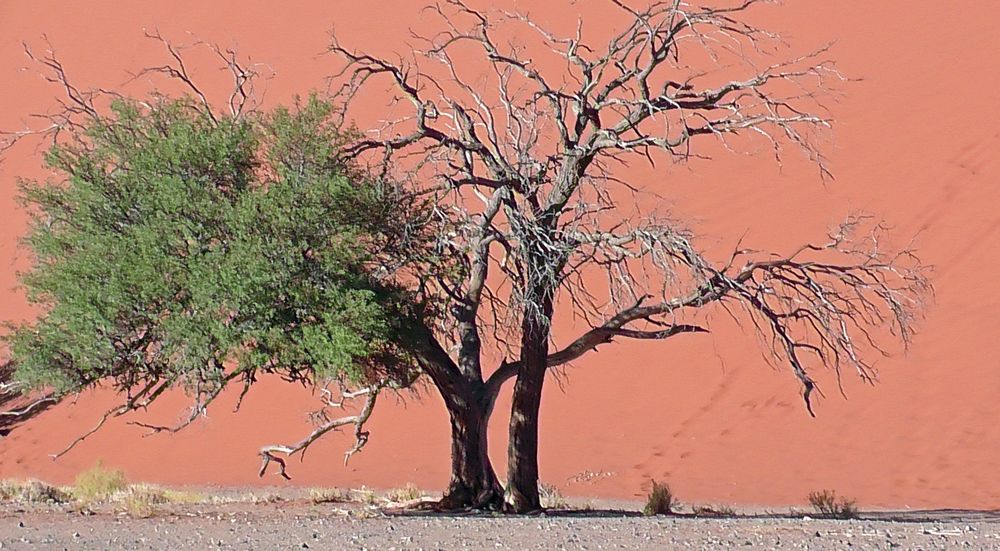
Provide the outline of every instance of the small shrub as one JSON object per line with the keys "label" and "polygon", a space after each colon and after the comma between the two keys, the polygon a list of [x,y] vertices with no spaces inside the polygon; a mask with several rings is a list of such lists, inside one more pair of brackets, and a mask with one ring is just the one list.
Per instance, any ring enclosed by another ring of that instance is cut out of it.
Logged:
{"label": "small shrub", "polygon": [[831,490],[812,491],[808,496],[808,501],[817,512],[825,516],[841,519],[852,519],[857,517],[858,513],[855,500],[850,500],[844,497],[838,496],[835,491]]}
{"label": "small shrub", "polygon": [[8,502],[9,501],[15,501],[20,492],[20,483],[12,480],[0,480],[0,501]]}
{"label": "small shrub", "polygon": [[653,479],[651,489],[648,495],[646,504],[642,512],[648,516],[673,514],[675,510],[679,505],[668,484],[665,483],[661,484]]}
{"label": "small shrub", "polygon": [[0,501],[13,501],[19,492],[20,483],[12,480],[5,479],[0,481]]}
{"label": "small shrub", "polygon": [[417,500],[423,497],[423,492],[410,482],[409,484],[402,488],[396,488],[388,491],[385,496],[388,501],[396,503],[402,503]]}
{"label": "small shrub", "polygon": [[363,486],[362,488],[353,490],[351,491],[352,501],[358,502],[370,506],[378,504],[378,495],[373,491]]}
{"label": "small shrub", "polygon": [[132,485],[112,496],[110,500],[121,504],[126,512],[133,517],[142,518],[147,518],[152,516],[156,513],[158,506],[168,503],[168,499],[163,489],[154,486],[143,484]]}
{"label": "small shrub", "polygon": [[348,496],[340,490],[335,488],[311,488],[309,494],[309,499],[314,504],[337,503],[342,503],[350,500]]}
{"label": "small shrub", "polygon": [[541,506],[546,509],[565,509],[569,507],[567,502],[559,490],[553,485],[541,483],[539,485],[539,493]]}
{"label": "small shrub", "polygon": [[731,507],[723,505],[715,506],[717,505],[700,505],[693,507],[693,514],[697,516],[708,517],[731,517],[736,516],[735,510]]}
{"label": "small shrub", "polygon": [[128,487],[128,480],[122,471],[115,469],[106,469],[100,461],[93,467],[77,476],[72,491],[75,498],[84,502],[94,502],[107,501],[115,494],[124,490]]}

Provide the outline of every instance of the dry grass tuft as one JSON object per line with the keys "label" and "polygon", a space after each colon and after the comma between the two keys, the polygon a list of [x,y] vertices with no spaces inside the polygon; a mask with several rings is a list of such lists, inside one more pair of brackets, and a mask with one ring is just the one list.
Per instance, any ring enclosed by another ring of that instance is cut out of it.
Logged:
{"label": "dry grass tuft", "polygon": [[858,517],[858,511],[855,500],[850,500],[844,497],[838,496],[835,491],[831,490],[812,491],[808,496],[808,501],[819,514],[832,518],[843,519],[853,519]]}
{"label": "dry grass tuft", "polygon": [[273,492],[267,492],[262,494],[250,494],[248,497],[248,501],[253,504],[272,504],[285,501],[285,498]]}
{"label": "dry grass tuft", "polygon": [[421,499],[424,495],[424,493],[412,483],[408,483],[405,487],[392,489],[385,493],[385,498],[386,500],[393,503],[403,503]]}
{"label": "dry grass tuft", "polygon": [[66,503],[72,501],[72,495],[67,491],[34,479],[24,481],[4,480],[0,481],[0,501],[23,503]]}
{"label": "dry grass tuft", "polygon": [[108,501],[114,495],[127,489],[129,485],[127,478],[121,470],[105,468],[100,460],[94,467],[78,475],[72,490],[73,497],[82,502],[101,502]]}
{"label": "dry grass tuft", "polygon": [[382,512],[377,508],[370,507],[368,508],[362,508],[350,510],[347,512],[349,518],[362,520],[366,519],[379,518],[384,516]]}
{"label": "dry grass tuft", "polygon": [[369,506],[377,505],[379,500],[375,491],[363,486],[359,489],[350,490],[351,501],[357,502]]}
{"label": "dry grass tuft", "polygon": [[79,475],[73,487],[59,488],[36,480],[20,481],[4,480],[0,481],[0,502],[64,504],[72,504],[72,509],[84,514],[93,514],[92,506],[99,504],[108,504],[135,517],[144,518],[154,515],[157,511],[158,506],[171,503],[191,504],[208,502],[209,498],[201,494],[185,491],[171,490],[148,484],[129,484],[121,471],[105,469],[100,465]]}
{"label": "dry grass tuft", "polygon": [[644,508],[643,513],[648,516],[659,515],[668,515],[673,514],[675,510],[679,505],[668,484],[664,483],[662,484],[653,479],[651,491],[648,495],[647,502]]}
{"label": "dry grass tuft", "polygon": [[334,488],[312,488],[309,492],[309,499],[314,504],[339,503],[344,503],[350,501],[350,496],[341,490]]}
{"label": "dry grass tuft", "polygon": [[157,512],[159,506],[170,502],[163,488],[145,484],[134,484],[110,497],[110,501],[121,505],[130,516],[138,518],[149,518]]}
{"label": "dry grass tuft", "polygon": [[706,517],[732,517],[736,516],[736,512],[732,507],[723,505],[697,505],[692,508],[693,513],[695,516]]}
{"label": "dry grass tuft", "polygon": [[539,483],[539,494],[541,506],[546,509],[568,509],[568,503],[556,486],[543,483]]}
{"label": "dry grass tuft", "polygon": [[178,504],[202,504],[211,502],[211,497],[199,492],[169,489],[163,488],[162,493],[167,503]]}

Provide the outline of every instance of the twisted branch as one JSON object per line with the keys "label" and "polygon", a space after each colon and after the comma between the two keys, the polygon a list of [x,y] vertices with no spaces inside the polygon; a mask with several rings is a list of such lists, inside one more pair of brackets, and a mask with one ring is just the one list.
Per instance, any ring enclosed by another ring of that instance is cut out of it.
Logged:
{"label": "twisted branch", "polygon": [[[262,464],[259,471],[259,476],[263,477],[272,461],[278,464],[278,475],[288,480],[292,478],[286,473],[286,460],[276,454],[282,454],[289,458],[298,452],[300,460],[304,460],[305,453],[309,446],[330,431],[348,425],[354,425],[355,444],[345,454],[344,460],[345,466],[353,454],[360,452],[367,443],[370,435],[363,427],[371,416],[379,394],[383,389],[390,385],[388,381],[384,380],[376,384],[356,391],[342,391],[340,402],[334,402],[327,397],[324,401],[325,406],[340,408],[344,407],[344,401],[364,396],[365,400],[358,413],[351,415],[333,419],[327,419],[321,423],[307,436],[294,444],[286,445],[275,444],[262,447],[259,453],[262,458]],[[325,417],[325,411],[321,410],[320,414]]]}

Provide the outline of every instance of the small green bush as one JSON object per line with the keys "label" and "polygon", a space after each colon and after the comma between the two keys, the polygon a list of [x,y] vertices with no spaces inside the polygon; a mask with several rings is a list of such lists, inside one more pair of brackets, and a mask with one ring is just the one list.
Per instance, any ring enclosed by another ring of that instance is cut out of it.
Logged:
{"label": "small green bush", "polygon": [[648,495],[646,504],[642,512],[648,516],[673,514],[678,505],[679,505],[668,484],[664,483],[662,484],[653,479],[651,489]]}

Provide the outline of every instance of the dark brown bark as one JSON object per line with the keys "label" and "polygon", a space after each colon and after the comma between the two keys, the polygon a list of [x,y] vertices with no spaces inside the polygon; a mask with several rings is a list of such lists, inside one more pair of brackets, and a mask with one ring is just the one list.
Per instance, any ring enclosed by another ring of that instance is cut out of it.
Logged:
{"label": "dark brown bark", "polygon": [[481,393],[477,393],[474,400],[466,404],[449,406],[452,434],[452,472],[448,490],[438,506],[443,509],[476,509],[499,510],[503,496],[503,490],[495,473],[488,455],[488,436],[487,429],[491,408],[480,399]]}
{"label": "dark brown bark", "polygon": [[506,511],[516,513],[527,513],[541,509],[538,487],[539,472],[538,467],[538,436],[541,395],[547,364],[549,331],[553,305],[548,291],[535,294],[540,298],[540,312],[525,316],[523,323],[521,354],[521,364],[514,388],[510,426],[508,456],[508,482],[504,498]]}
{"label": "dark brown bark", "polygon": [[488,456],[488,440],[487,427],[493,404],[492,398],[486,391],[486,385],[476,373],[464,372],[452,360],[428,330],[415,344],[414,350],[424,370],[432,380],[443,399],[449,413],[452,432],[452,472],[448,490],[438,506],[442,509],[498,509],[502,501],[502,489]]}

